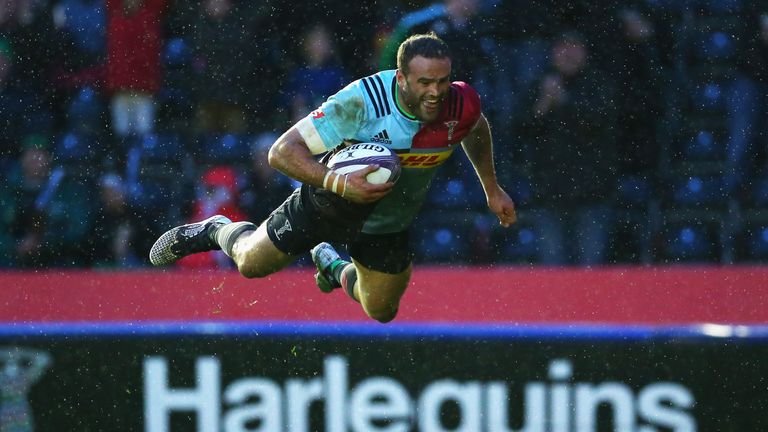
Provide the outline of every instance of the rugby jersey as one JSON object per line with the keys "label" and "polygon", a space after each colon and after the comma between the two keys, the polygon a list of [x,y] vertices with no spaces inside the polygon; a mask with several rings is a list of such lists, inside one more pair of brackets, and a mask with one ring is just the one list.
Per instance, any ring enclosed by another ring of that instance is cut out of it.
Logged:
{"label": "rugby jersey", "polygon": [[388,70],[354,81],[335,94],[309,115],[310,122],[299,130],[314,155],[332,150],[345,143],[374,142],[390,148],[400,157],[402,168],[401,175],[392,192],[379,201],[366,217],[362,232],[374,234],[393,233],[407,229],[420,209],[437,168],[446,160],[477,123],[481,114],[481,105],[479,96],[473,88],[464,82],[452,82],[438,119],[429,123],[423,123],[401,109],[396,102],[396,70]]}

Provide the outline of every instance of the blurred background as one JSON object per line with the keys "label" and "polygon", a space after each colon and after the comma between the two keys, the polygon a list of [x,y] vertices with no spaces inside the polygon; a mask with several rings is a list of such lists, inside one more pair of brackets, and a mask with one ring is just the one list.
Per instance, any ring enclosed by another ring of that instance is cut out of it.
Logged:
{"label": "blurred background", "polygon": [[[265,151],[278,135],[351,80],[394,66],[396,46],[411,33],[432,30],[445,39],[455,52],[454,79],[470,82],[480,93],[493,130],[498,177],[519,206],[519,224],[503,231],[486,209],[482,191],[465,156],[459,151],[439,174],[415,230],[418,263],[581,265],[693,263],[722,264],[768,261],[768,178],[765,135],[768,38],[768,2],[735,0],[538,1],[528,2],[510,0],[380,1],[352,7],[345,1],[297,2],[222,0],[1,0],[0,5],[0,266],[8,268],[90,267],[129,268],[148,266],[147,251],[158,234],[173,226],[220,212],[236,220],[262,221],[296,184],[266,166]],[[221,268],[231,264],[219,254],[188,257],[179,266]]]}

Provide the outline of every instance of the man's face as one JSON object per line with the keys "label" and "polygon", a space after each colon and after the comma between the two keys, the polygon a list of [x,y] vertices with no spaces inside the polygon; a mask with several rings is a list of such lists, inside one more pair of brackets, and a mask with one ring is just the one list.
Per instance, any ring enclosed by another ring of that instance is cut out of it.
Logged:
{"label": "man's face", "polygon": [[434,59],[417,56],[410,61],[408,76],[398,70],[397,75],[398,86],[402,101],[407,108],[415,117],[424,122],[431,122],[436,120],[441,111],[444,100],[450,86],[451,60],[447,58]]}

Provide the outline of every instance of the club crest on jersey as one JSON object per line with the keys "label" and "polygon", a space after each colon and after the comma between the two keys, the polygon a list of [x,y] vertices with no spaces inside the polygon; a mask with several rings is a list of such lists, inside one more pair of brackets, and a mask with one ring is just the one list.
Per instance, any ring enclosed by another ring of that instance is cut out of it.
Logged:
{"label": "club crest on jersey", "polygon": [[324,117],[325,114],[322,111],[318,110],[314,110],[316,111],[312,111],[310,114],[312,118],[317,119]]}
{"label": "club crest on jersey", "polygon": [[456,126],[459,122],[457,120],[454,120],[450,121],[444,122],[445,125],[448,129],[448,138],[447,136],[448,141],[452,141],[454,132]]}

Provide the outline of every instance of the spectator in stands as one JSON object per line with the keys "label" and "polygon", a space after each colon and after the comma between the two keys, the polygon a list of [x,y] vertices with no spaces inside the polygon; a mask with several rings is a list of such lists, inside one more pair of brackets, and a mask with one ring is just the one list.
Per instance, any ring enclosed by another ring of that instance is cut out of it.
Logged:
{"label": "spectator in stands", "polygon": [[242,133],[263,123],[262,117],[269,118],[277,106],[276,99],[278,70],[282,66],[273,46],[276,37],[262,34],[273,26],[264,14],[262,2],[247,2],[228,0],[203,0],[200,4],[197,16],[193,19],[191,38],[194,46],[193,73],[194,81],[192,87],[195,110],[195,127],[201,133]]}
{"label": "spectator in stands", "polygon": [[600,264],[603,260],[612,223],[611,199],[614,193],[617,164],[615,148],[616,129],[613,84],[588,62],[589,51],[582,35],[567,31],[555,39],[551,51],[553,69],[542,77],[538,85],[534,86],[531,102],[527,104],[526,131],[532,146],[532,171],[535,196],[533,205],[536,209],[532,218],[539,236],[539,259],[541,263],[558,265],[573,263],[588,265]]}
{"label": "spectator in stands", "polygon": [[52,16],[56,35],[55,40],[61,44],[58,51],[62,54],[57,56],[58,64],[54,73],[56,85],[63,90],[70,90],[77,89],[85,85],[94,85],[101,82],[104,74],[105,36],[106,21],[103,0],[61,0],[53,5]]}
{"label": "spectator in stands", "polygon": [[664,74],[656,43],[654,26],[642,9],[625,8],[617,12],[618,26],[613,34],[619,36],[614,38],[613,49],[601,62],[602,70],[608,73],[616,81],[619,97],[616,101],[618,114],[617,123],[622,126],[616,129],[618,135],[616,140],[621,170],[624,174],[638,175],[652,183],[659,160],[660,147],[656,138],[656,121],[662,116],[662,86]]}
{"label": "spectator in stands", "polygon": [[728,89],[728,116],[727,169],[725,179],[725,187],[728,193],[742,194],[746,185],[746,178],[755,172],[758,152],[756,146],[757,142],[767,149],[765,137],[765,120],[768,113],[768,101],[766,97],[768,90],[768,9],[753,5],[747,9],[742,19],[744,23],[744,37],[737,56],[736,73]]}
{"label": "spectator in stands", "polygon": [[[234,221],[242,221],[247,220],[247,216],[240,206],[238,184],[240,175],[236,169],[230,166],[215,166],[206,170],[200,178],[197,190],[197,197],[193,205],[190,221],[204,219],[217,214],[224,215]],[[209,253],[191,255],[179,261],[179,266],[186,268],[232,268],[232,262],[222,251],[213,251]]]}
{"label": "spectator in stands", "polygon": [[272,210],[280,205],[286,196],[290,195],[291,191],[300,185],[293,183],[291,179],[268,165],[267,155],[271,144],[275,142],[278,137],[271,133],[265,133],[258,136],[254,141],[251,148],[251,164],[247,173],[246,180],[241,188],[240,199],[241,207],[248,216],[246,220],[262,222],[268,217]]}
{"label": "spectator in stands", "polygon": [[17,242],[15,258],[17,264],[26,267],[60,267],[83,266],[87,262],[88,252],[84,247],[86,237],[91,228],[93,208],[95,204],[92,198],[94,194],[87,170],[60,165],[53,165],[54,158],[48,148],[48,140],[44,137],[30,135],[23,140],[23,150],[18,169],[8,187],[14,200],[9,204],[14,208],[12,231]]}
{"label": "spectator in stands", "polygon": [[[454,63],[452,67],[452,79],[460,81],[472,82],[475,87],[482,87],[486,71],[484,69],[489,63],[490,57],[481,42],[481,38],[477,37],[480,32],[480,21],[477,16],[481,0],[444,0],[408,14],[401,19],[390,34],[381,52],[379,63],[380,69],[394,69],[397,49],[400,44],[409,36],[413,34],[433,31],[452,48]],[[484,97],[484,92],[479,88],[477,89]]]}
{"label": "spectator in stands", "polygon": [[144,221],[148,218],[139,216],[139,211],[132,206],[127,199],[126,183],[117,173],[107,173],[101,177],[98,197],[99,202],[95,210],[93,228],[88,239],[88,256],[91,260],[88,264],[92,266],[103,267],[136,267],[144,264],[147,248],[151,247],[150,229]]}
{"label": "spectator in stands", "polygon": [[332,34],[324,24],[318,24],[309,28],[302,40],[303,64],[298,65],[294,70],[289,73],[288,80],[284,90],[287,97],[286,105],[290,107],[292,122],[296,122],[308,114],[329,96],[337,92],[349,81],[349,77],[338,59]]}
{"label": "spectator in stands", "polygon": [[25,139],[18,165],[9,170],[3,185],[4,221],[9,224],[11,237],[15,243],[11,254],[4,256],[16,265],[27,266],[37,266],[42,264],[44,259],[43,241],[47,216],[46,208],[61,179],[56,175],[52,175],[51,164],[51,155],[47,148],[47,143],[42,137],[30,136]]}
{"label": "spectator in stands", "polygon": [[52,126],[41,120],[48,116],[40,114],[45,111],[39,96],[20,75],[21,66],[16,64],[14,50],[9,40],[0,36],[0,160],[14,158],[19,155],[21,149],[19,145],[24,135],[37,131],[45,131]]}
{"label": "spectator in stands", "polygon": [[155,95],[161,87],[162,75],[160,60],[163,43],[162,18],[167,0],[106,0],[107,24],[107,55],[106,88],[111,96],[112,127],[118,136],[143,135],[152,132],[155,115]]}
{"label": "spectator in stands", "polygon": [[[51,83],[52,73],[52,68],[57,58],[61,56],[62,46],[60,41],[56,40],[53,30],[53,22],[47,2],[36,0],[13,0],[8,4],[0,6],[0,10],[14,4],[13,19],[8,20],[0,17],[0,34],[4,34],[8,39],[13,47],[15,62],[24,66],[16,69],[17,78],[24,81],[25,85],[31,89],[49,106],[53,107],[57,102],[52,100],[53,95]],[[50,128],[49,124],[39,124],[37,131],[41,131],[43,127]]]}

